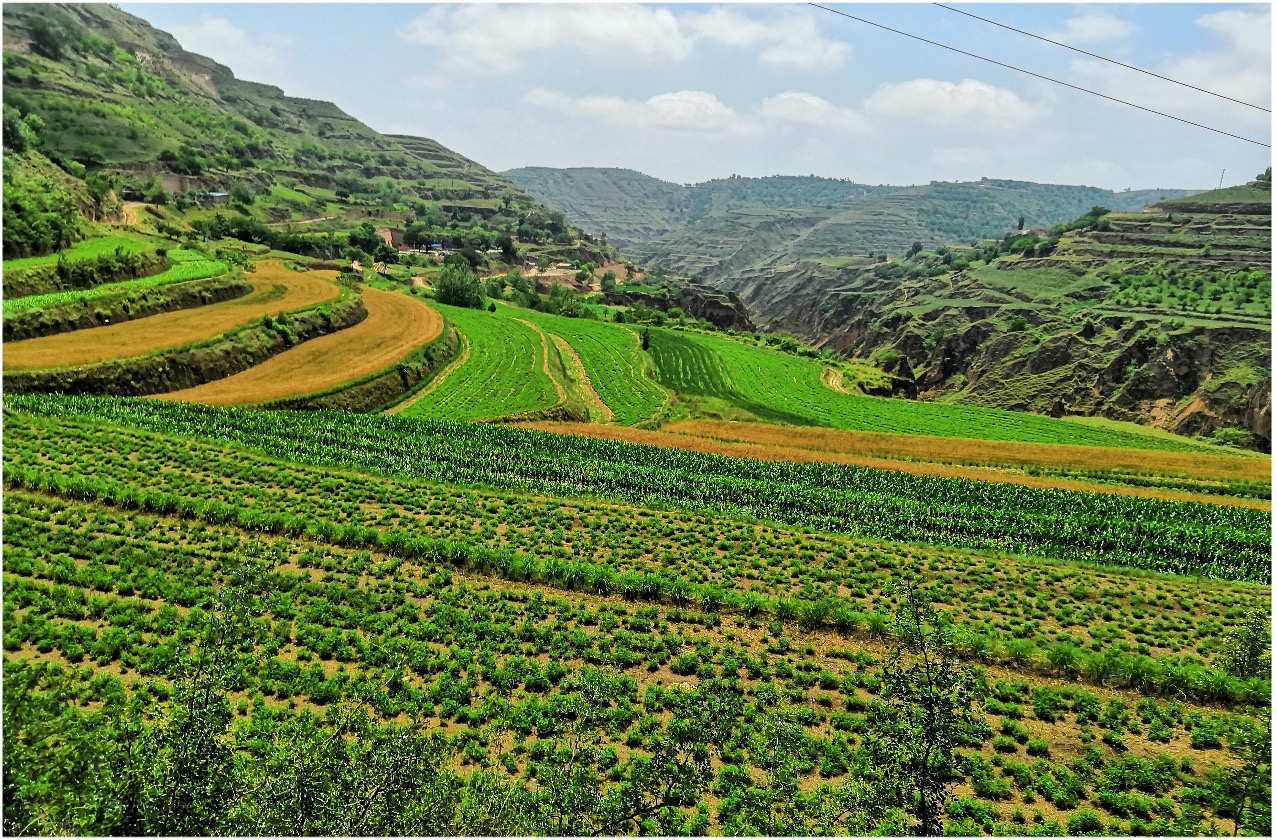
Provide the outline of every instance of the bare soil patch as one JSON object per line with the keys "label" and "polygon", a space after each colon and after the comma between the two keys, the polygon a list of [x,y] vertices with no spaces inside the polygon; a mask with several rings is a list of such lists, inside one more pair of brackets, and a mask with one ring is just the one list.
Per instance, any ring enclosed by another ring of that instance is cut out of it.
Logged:
{"label": "bare soil patch", "polygon": [[354,327],[308,341],[241,373],[194,388],[159,395],[161,399],[224,405],[264,402],[309,394],[338,386],[385,369],[402,359],[415,349],[433,341],[442,333],[443,319],[439,313],[420,301],[406,295],[366,288],[361,292],[369,316]]}
{"label": "bare soil patch", "polygon": [[4,367],[5,371],[43,369],[92,364],[115,359],[132,358],[209,339],[266,315],[272,316],[337,298],[340,290],[333,282],[336,273],[320,271],[299,273],[273,263],[262,263],[247,277],[255,288],[248,295],[219,303],[155,315],[133,321],[8,343],[4,347]]}

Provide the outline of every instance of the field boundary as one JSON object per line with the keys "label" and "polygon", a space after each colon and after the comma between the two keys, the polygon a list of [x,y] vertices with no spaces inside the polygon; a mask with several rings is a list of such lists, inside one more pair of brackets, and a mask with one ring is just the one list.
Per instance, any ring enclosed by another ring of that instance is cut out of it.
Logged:
{"label": "field boundary", "polygon": [[345,384],[311,394],[259,404],[261,408],[299,410],[344,410],[356,412],[369,412],[385,410],[405,400],[415,392],[428,386],[457,356],[460,343],[458,331],[445,319],[442,334],[387,368]]}
{"label": "field boundary", "polygon": [[91,301],[82,299],[59,306],[19,312],[3,320],[3,341],[17,341],[109,325],[174,311],[228,301],[248,294],[253,288],[242,271],[236,270],[212,277],[126,291],[114,296],[99,298]]}
{"label": "field boundary", "polygon": [[190,388],[244,371],[300,343],[353,326],[366,318],[368,314],[361,297],[343,288],[337,300],[271,317],[266,316],[204,341],[143,356],[76,367],[6,373],[3,377],[3,388],[10,393],[107,394],[125,396],[145,396]]}

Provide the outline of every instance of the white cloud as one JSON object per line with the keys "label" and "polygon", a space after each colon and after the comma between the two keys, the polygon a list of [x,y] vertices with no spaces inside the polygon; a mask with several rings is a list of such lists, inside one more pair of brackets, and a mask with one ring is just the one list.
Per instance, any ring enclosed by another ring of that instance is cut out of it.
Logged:
{"label": "white cloud", "polygon": [[585,119],[610,125],[662,129],[687,132],[718,133],[743,130],[746,125],[735,112],[712,94],[701,91],[682,91],[659,94],[642,101],[607,95],[573,97],[559,91],[537,88],[528,92],[522,99],[524,104],[551,110],[566,116]]}
{"label": "white cloud", "polygon": [[767,21],[756,20],[733,8],[717,7],[704,14],[687,16],[683,19],[687,29],[698,39],[743,48],[765,45],[759,57],[762,64],[781,69],[809,70],[830,69],[841,66],[850,54],[850,47],[846,43],[823,38],[814,20],[808,13],[787,9],[775,14]]}
{"label": "white cloud", "polygon": [[289,52],[292,47],[291,39],[283,35],[272,33],[249,34],[223,17],[204,14],[193,24],[174,24],[168,28],[187,51],[210,57],[230,67],[237,78],[283,86],[288,78]]}
{"label": "white cloud", "polygon": [[1134,26],[1107,12],[1089,11],[1067,20],[1063,31],[1050,34],[1048,38],[1071,45],[1111,42],[1124,39],[1134,31]]}
{"label": "white cloud", "polygon": [[754,110],[770,127],[793,127],[797,126],[842,131],[861,131],[867,126],[865,118],[853,109],[840,107],[814,94],[796,91],[787,91],[763,100]]}
{"label": "white cloud", "polygon": [[[1266,5],[1241,9],[1231,9],[1204,15],[1196,20],[1197,25],[1214,33],[1224,42],[1220,46],[1171,59],[1149,68],[1169,78],[1245,102],[1270,108],[1272,79],[1271,60],[1271,11]],[[1086,78],[1084,84],[1111,96],[1179,116],[1196,117],[1201,121],[1226,120],[1229,125],[1219,126],[1225,129],[1239,121],[1257,126],[1270,124],[1270,115],[1156,79],[1099,62],[1086,60],[1073,62],[1073,71]]]}
{"label": "white cloud", "polygon": [[704,13],[675,14],[669,9],[644,5],[526,5],[465,4],[434,6],[410,23],[399,35],[405,40],[438,49],[440,55],[439,72],[452,76],[468,74],[497,75],[521,71],[529,58],[553,52],[566,60],[584,56],[597,60],[639,65],[679,62],[691,55],[698,43],[707,42],[742,48],[758,48],[761,63],[777,69],[818,70],[841,66],[851,52],[848,44],[823,38],[811,14],[789,9],[773,12],[763,21],[733,9],[718,7]]}
{"label": "white cloud", "polygon": [[562,5],[506,6],[476,4],[435,6],[409,24],[400,36],[406,40],[441,49],[441,70],[492,75],[515,72],[522,68],[524,55],[559,49],[569,50],[562,58],[583,54],[595,58],[638,64],[680,60],[689,54],[693,43],[681,32],[676,18],[669,10],[635,5]]}
{"label": "white cloud", "polygon": [[1023,127],[1038,116],[1039,109],[1023,101],[1012,91],[967,78],[957,83],[931,79],[916,79],[908,81],[881,85],[865,102],[865,109],[870,115],[901,123],[920,123],[930,126],[957,130],[990,132]]}

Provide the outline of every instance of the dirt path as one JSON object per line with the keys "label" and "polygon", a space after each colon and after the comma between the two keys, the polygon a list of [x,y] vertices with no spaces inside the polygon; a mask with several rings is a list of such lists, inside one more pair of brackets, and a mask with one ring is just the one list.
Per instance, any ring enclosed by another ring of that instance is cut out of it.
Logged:
{"label": "dirt path", "polygon": [[244,372],[194,388],[161,395],[155,398],[221,405],[267,402],[312,393],[337,386],[385,369],[399,361],[415,349],[437,338],[442,333],[443,321],[441,314],[418,300],[403,294],[364,288],[362,295],[369,314],[365,320],[350,328],[305,342]]}
{"label": "dirt path", "polygon": [[415,404],[429,394],[460,368],[469,360],[471,348],[469,339],[458,329],[456,332],[460,343],[460,351],[455,359],[446,366],[419,392],[410,399],[387,410],[386,414],[394,414],[399,413]]}
{"label": "dirt path", "polygon": [[333,281],[336,272],[319,271],[300,273],[287,269],[278,263],[262,261],[255,272],[246,275],[254,289],[246,296],[201,307],[164,313],[121,323],[4,344],[4,370],[22,370],[74,366],[145,355],[156,351],[209,339],[266,315],[276,315],[336,298],[340,291]]}
{"label": "dirt path", "polygon": [[121,212],[122,219],[121,224],[135,226],[140,224],[140,214],[143,207],[145,207],[145,202],[123,202]]}
{"label": "dirt path", "polygon": [[561,355],[571,368],[571,375],[577,379],[574,388],[579,394],[587,405],[592,422],[595,416],[601,417],[603,423],[611,423],[614,418],[614,413],[602,400],[593,386],[584,368],[579,356],[567,341],[560,336],[554,334],[550,334]]}
{"label": "dirt path", "polygon": [[562,406],[567,400],[567,392],[563,385],[555,375],[550,365],[549,356],[549,344],[546,333],[530,321],[520,318],[514,318],[519,322],[536,332],[540,339],[543,352],[543,359],[542,366],[543,370],[553,383],[558,396],[558,400],[554,407]]}
{"label": "dirt path", "polygon": [[840,393],[849,393],[848,389],[844,388],[843,375],[843,371],[830,367],[826,367],[822,370],[821,377],[822,383],[831,389]]}

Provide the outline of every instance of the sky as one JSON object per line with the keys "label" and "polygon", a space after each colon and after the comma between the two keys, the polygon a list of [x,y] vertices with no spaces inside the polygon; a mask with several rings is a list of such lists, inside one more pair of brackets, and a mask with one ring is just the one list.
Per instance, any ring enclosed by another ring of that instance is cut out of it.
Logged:
{"label": "sky", "polygon": [[[380,132],[427,136],[496,171],[524,166],[628,168],[681,184],[729,176],[818,175],[871,184],[908,184],[1000,178],[1103,187],[1205,189],[1249,180],[1271,164],[1271,149],[1158,116],[804,4],[284,4],[124,3],[121,8],[174,35],[185,48],[228,65],[237,77],[276,85],[292,96],[328,100]],[[1251,104],[1271,109],[1271,7],[1267,4],[954,4],[954,8]],[[928,3],[827,4],[844,13],[1264,144],[1272,143],[1271,113],[1167,82]]]}

